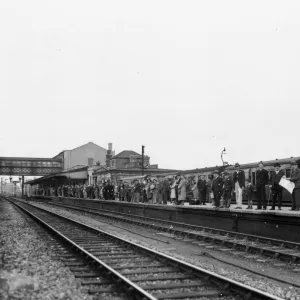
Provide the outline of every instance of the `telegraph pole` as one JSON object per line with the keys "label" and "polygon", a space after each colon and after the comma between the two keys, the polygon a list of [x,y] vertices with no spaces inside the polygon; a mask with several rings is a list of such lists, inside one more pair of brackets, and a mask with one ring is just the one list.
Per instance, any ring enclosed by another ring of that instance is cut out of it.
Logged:
{"label": "telegraph pole", "polygon": [[144,175],[144,150],[145,146],[143,144],[142,146],[142,175]]}

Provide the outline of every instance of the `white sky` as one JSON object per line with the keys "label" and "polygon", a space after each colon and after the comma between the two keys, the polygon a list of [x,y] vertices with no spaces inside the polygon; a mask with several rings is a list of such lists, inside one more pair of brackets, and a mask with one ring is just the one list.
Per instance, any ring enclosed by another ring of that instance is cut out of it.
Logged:
{"label": "white sky", "polygon": [[201,1],[153,0],[121,1],[1,0],[0,5],[0,85],[1,117],[0,156],[18,156],[51,157],[65,149],[71,149],[90,141],[107,148],[108,142],[112,142],[117,153],[125,149],[131,149],[139,152],[142,144],[146,145],[146,154],[151,157],[151,163],[158,163],[160,167],[167,168],[187,169],[221,164],[220,154],[225,145],[228,152],[226,159],[229,163],[238,162],[242,163],[300,155],[299,142],[300,52],[300,1],[263,1],[219,0]]}

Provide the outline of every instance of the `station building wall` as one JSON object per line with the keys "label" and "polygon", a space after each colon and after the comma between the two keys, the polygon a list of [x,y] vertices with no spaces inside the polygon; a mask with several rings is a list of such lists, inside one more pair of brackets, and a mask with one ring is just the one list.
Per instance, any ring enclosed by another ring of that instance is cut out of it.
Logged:
{"label": "station building wall", "polygon": [[64,151],[63,157],[64,165],[64,170],[67,170],[73,167],[81,165],[85,165],[92,166],[96,164],[99,161],[101,165],[104,165],[106,160],[107,149],[101,147],[93,143],[89,143],[72,150],[68,150]]}

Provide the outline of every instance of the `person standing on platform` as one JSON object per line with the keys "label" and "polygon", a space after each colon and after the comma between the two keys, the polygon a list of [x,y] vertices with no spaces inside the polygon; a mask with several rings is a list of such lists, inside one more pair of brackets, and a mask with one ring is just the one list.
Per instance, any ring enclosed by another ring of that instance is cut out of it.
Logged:
{"label": "person standing on platform", "polygon": [[176,204],[176,178],[173,178],[173,181],[170,186],[171,190],[171,196],[170,194],[171,200],[171,204]]}
{"label": "person standing on platform", "polygon": [[208,175],[208,179],[206,183],[206,202],[208,203],[212,203],[214,205],[213,199],[212,184],[213,178],[213,174],[209,174],[211,175]]}
{"label": "person standing on platform", "polygon": [[295,170],[293,172],[291,176],[290,181],[295,183],[295,188],[294,188],[292,196],[293,196],[293,205],[291,210],[294,210],[299,211],[300,209],[300,159],[296,161],[297,166]]}
{"label": "person standing on platform", "polygon": [[263,208],[265,211],[267,206],[266,199],[266,192],[265,188],[268,183],[269,180],[268,171],[264,169],[264,165],[262,161],[261,161],[258,166],[259,169],[256,172],[256,191],[258,200],[258,204],[256,210],[261,210],[263,206]]}
{"label": "person standing on platform", "polygon": [[198,201],[199,199],[199,191],[197,185],[197,183],[194,179],[192,185],[193,198]]}
{"label": "person standing on platform", "polygon": [[222,194],[223,202],[220,207],[221,208],[229,208],[231,203],[231,198],[233,186],[233,182],[231,178],[229,173],[225,171],[223,174],[224,174],[223,192]]}
{"label": "person standing on platform", "polygon": [[128,182],[126,182],[125,185],[125,201],[130,202],[131,202],[132,196],[131,192],[131,188]]}
{"label": "person standing on platform", "polygon": [[252,206],[253,201],[254,189],[255,189],[251,182],[251,181],[248,177],[246,180],[246,191],[248,203],[248,207],[245,209],[250,209],[254,208]]}
{"label": "person standing on platform", "polygon": [[75,185],[75,197],[78,198],[79,198],[79,186],[77,182]]}
{"label": "person standing on platform", "polygon": [[215,170],[217,171],[214,171],[214,179],[212,182],[212,191],[214,195],[214,207],[219,208],[220,206],[220,201],[222,193],[223,184],[223,180],[219,175],[219,171]]}
{"label": "person standing on platform", "polygon": [[243,170],[240,170],[240,166],[237,162],[235,165],[235,171],[233,174],[233,190],[235,191],[236,201],[237,207],[236,205],[235,209],[242,209],[242,201],[243,191],[245,187],[245,174]]}
{"label": "person standing on platform", "polygon": [[152,204],[153,202],[153,204],[157,204],[158,200],[158,183],[156,179],[153,179],[153,181],[150,187],[152,192],[153,198]]}
{"label": "person standing on platform", "polygon": [[283,187],[279,185],[279,183],[284,174],[282,170],[280,170],[281,165],[278,163],[277,162],[274,166],[275,170],[272,174],[271,172],[270,185],[270,192],[272,192],[272,208],[269,210],[275,210],[276,202],[277,197],[278,199],[278,210],[281,210],[282,197]]}
{"label": "person standing on platform", "polygon": [[178,190],[179,194],[178,199],[179,205],[184,205],[184,203],[186,199],[186,180],[184,175],[181,175],[181,178],[178,186]]}
{"label": "person standing on platform", "polygon": [[87,191],[85,183],[83,186],[83,198],[86,199],[87,199]]}
{"label": "person standing on platform", "polygon": [[158,204],[162,204],[163,200],[163,192],[164,188],[163,183],[163,179],[162,177],[158,177]]}
{"label": "person standing on platform", "polygon": [[114,200],[114,187],[112,183],[110,181],[109,179],[106,188],[107,186],[107,199],[110,200]]}
{"label": "person standing on platform", "polygon": [[140,201],[141,187],[141,186],[138,180],[135,180],[134,185],[134,201],[132,201],[138,203]]}
{"label": "person standing on platform", "polygon": [[167,205],[168,200],[168,196],[170,187],[168,178],[164,178],[163,180],[163,184],[162,199],[162,203],[165,205]]}
{"label": "person standing on platform", "polygon": [[123,182],[120,182],[119,189],[119,200],[121,201],[125,201],[125,198],[126,188]]}
{"label": "person standing on platform", "polygon": [[199,192],[199,194],[200,204],[205,205],[206,200],[206,196],[207,184],[205,178],[206,177],[202,174],[201,173],[197,182],[197,188]]}

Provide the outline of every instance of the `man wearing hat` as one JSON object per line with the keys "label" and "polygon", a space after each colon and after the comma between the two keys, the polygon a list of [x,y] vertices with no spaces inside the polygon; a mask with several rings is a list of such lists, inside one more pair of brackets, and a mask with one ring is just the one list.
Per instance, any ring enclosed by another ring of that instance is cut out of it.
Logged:
{"label": "man wearing hat", "polygon": [[212,183],[212,191],[214,195],[215,207],[220,207],[220,201],[222,193],[223,183],[223,179],[219,176],[219,172],[220,171],[216,170],[214,172],[214,179]]}
{"label": "man wearing hat", "polygon": [[223,199],[223,203],[221,203],[221,207],[219,208],[228,208],[230,207],[231,199],[231,195],[233,187],[233,183],[229,173],[225,171],[224,173],[223,171],[224,178],[223,191],[222,195]]}
{"label": "man wearing hat", "polygon": [[272,208],[269,210],[275,210],[276,200],[278,197],[278,210],[281,210],[282,195],[283,187],[280,186],[279,183],[284,174],[282,170],[280,170],[281,165],[278,163],[277,162],[274,166],[275,171],[271,173],[270,184],[269,188],[270,187],[272,194]]}
{"label": "man wearing hat", "polygon": [[240,166],[237,162],[235,165],[235,171],[233,174],[233,189],[235,192],[237,207],[236,205],[235,209],[242,209],[242,200],[243,190],[245,187],[245,174],[243,170],[240,170]]}
{"label": "man wearing hat", "polygon": [[256,193],[258,200],[257,209],[255,210],[261,210],[263,205],[263,209],[266,210],[267,205],[266,200],[266,192],[265,187],[269,181],[269,178],[268,171],[264,169],[264,165],[262,161],[258,164],[258,168],[256,172],[256,188],[255,186]]}

